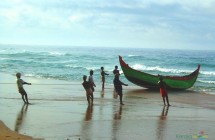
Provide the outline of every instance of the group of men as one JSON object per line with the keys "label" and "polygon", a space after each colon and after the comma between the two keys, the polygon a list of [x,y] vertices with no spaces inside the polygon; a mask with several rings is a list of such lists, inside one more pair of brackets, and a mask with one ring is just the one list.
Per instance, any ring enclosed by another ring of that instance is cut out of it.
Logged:
{"label": "group of men", "polygon": [[[87,77],[85,74],[83,77],[83,82],[82,84],[86,92],[86,96],[87,98],[88,104],[93,104],[93,98],[94,87],[96,87],[96,86],[93,79],[93,70],[90,70],[90,75],[88,80],[87,82]],[[123,101],[122,100],[123,94],[122,89],[122,85],[127,86],[129,85],[120,81],[119,78],[120,74],[118,69],[118,65],[117,67],[116,65],[114,71],[113,69],[114,79],[113,81],[114,87],[115,92],[119,95],[120,99],[120,105],[124,105]],[[21,95],[24,102],[24,103],[29,104],[28,97],[26,92],[23,87],[24,83],[25,84],[31,85],[31,83],[28,83],[22,80],[21,77],[21,73],[16,73],[17,81],[18,90]],[[167,105],[170,106],[168,96],[165,81],[164,83],[163,78],[164,77],[160,76],[160,80],[158,83],[160,89],[160,93],[163,99],[164,106],[165,106],[167,101]],[[102,85],[103,90],[104,89],[104,85],[105,77],[103,76],[107,75],[109,75],[104,72],[104,68],[102,67],[101,67]]]}
{"label": "group of men", "polygon": [[[93,97],[94,87],[96,87],[96,86],[93,79],[93,70],[90,70],[90,74],[89,79],[87,82],[87,77],[85,74],[83,77],[83,82],[82,84],[84,88],[86,91],[86,95],[88,103],[89,104],[93,104]],[[123,105],[124,105],[122,101],[122,95],[123,97],[122,89],[122,85],[128,86],[128,85],[120,81],[119,78],[120,72],[119,74],[118,66],[115,66],[115,69],[113,70],[114,78],[113,82],[114,86],[114,88],[115,92],[119,95],[120,99],[120,104]],[[103,91],[104,89],[104,85],[105,77],[103,76],[107,75],[109,75],[104,72],[104,68],[102,67],[101,68],[102,87]]]}

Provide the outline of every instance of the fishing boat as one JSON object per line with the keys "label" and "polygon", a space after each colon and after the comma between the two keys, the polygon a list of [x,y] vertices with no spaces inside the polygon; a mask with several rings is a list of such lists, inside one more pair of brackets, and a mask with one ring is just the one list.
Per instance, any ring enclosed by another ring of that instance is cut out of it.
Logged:
{"label": "fishing boat", "polygon": [[[121,56],[119,56],[119,61],[123,72],[125,76],[128,80],[136,85],[146,88],[152,89],[154,88],[158,88],[158,82],[161,75],[155,75],[136,70],[132,68],[127,64],[124,62]],[[194,71],[188,75],[182,76],[164,76],[162,75],[164,83],[165,82],[168,89],[183,89],[181,90],[187,89],[193,86],[198,76],[200,68],[200,65],[198,65],[198,68]]]}

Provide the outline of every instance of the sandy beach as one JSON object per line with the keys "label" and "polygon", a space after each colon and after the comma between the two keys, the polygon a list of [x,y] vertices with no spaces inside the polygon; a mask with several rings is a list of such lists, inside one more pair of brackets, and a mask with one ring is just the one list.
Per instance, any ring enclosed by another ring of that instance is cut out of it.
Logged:
{"label": "sandy beach", "polygon": [[144,89],[140,87],[132,86],[124,87],[124,92],[123,100],[125,105],[121,106],[118,99],[114,99],[113,86],[107,86],[103,92],[101,89],[101,83],[97,83],[94,95],[95,98],[93,106],[88,106],[83,88],[80,81],[76,81],[72,82],[55,80],[39,79],[27,77],[22,77],[25,81],[33,83],[30,85],[26,85],[25,88],[29,97],[30,105],[24,105],[15,85],[16,77],[5,73],[0,73],[1,80],[0,83],[0,109],[1,113],[0,118],[0,140],[18,139],[29,140],[33,139],[58,140],[107,140],[139,140],[143,139],[156,140],[197,140],[201,138],[204,140],[215,140],[215,96],[190,90],[180,91],[169,91],[170,107],[164,107],[159,91]]}

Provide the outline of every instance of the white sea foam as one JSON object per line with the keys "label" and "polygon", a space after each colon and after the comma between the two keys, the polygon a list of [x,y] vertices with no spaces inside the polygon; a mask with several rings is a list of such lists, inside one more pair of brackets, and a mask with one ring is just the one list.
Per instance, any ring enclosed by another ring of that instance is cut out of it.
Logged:
{"label": "white sea foam", "polygon": [[138,57],[140,55],[128,55],[128,57]]}
{"label": "white sea foam", "polygon": [[23,75],[26,77],[38,77],[36,75],[31,73],[32,74],[28,73]]}
{"label": "white sea foam", "polygon": [[75,68],[80,69],[87,69],[85,68],[77,65],[69,64],[67,65],[64,66],[68,68],[72,68],[77,69]]}
{"label": "white sea foam", "polygon": [[10,60],[10,58],[0,58],[0,60]]}
{"label": "white sea foam", "polygon": [[95,71],[96,70],[101,70],[99,68],[94,66],[95,67],[86,67],[87,70],[91,70]]}
{"label": "white sea foam", "polygon": [[214,76],[215,75],[215,71],[200,71],[201,74]]}
{"label": "white sea foam", "polygon": [[200,82],[210,84],[215,84],[215,81],[210,81],[198,80]]}
{"label": "white sea foam", "polygon": [[150,67],[143,65],[139,64],[135,64],[132,66],[131,67],[138,70],[142,71],[146,70],[144,71],[158,71],[168,73],[177,73],[175,74],[184,73],[190,73],[193,71],[187,70],[181,70],[175,69],[163,68],[159,66],[156,66]]}
{"label": "white sea foam", "polygon": [[57,56],[61,56],[66,55],[66,53],[56,52],[49,52],[50,55]]}

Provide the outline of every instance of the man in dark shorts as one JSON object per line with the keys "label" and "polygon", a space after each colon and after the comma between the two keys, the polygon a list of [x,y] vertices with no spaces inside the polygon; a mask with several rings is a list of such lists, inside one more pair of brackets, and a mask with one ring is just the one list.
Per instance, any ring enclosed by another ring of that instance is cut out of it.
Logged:
{"label": "man in dark shorts", "polygon": [[120,97],[120,104],[123,105],[124,105],[122,101],[123,94],[122,91],[122,85],[128,86],[129,85],[125,84],[119,80],[119,74],[115,74],[115,77],[113,81],[115,89],[115,90]]}
{"label": "man in dark shorts", "polygon": [[22,80],[21,77],[21,73],[16,73],[17,80],[17,84],[18,90],[21,95],[24,102],[25,103],[29,104],[28,99],[27,93],[26,92],[23,87],[24,83],[25,84],[31,85],[31,83],[28,83]]}

